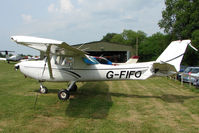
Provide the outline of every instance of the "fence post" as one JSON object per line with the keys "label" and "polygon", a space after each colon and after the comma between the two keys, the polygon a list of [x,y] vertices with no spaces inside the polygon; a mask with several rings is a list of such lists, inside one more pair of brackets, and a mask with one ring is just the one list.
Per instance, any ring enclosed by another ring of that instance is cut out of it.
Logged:
{"label": "fence post", "polygon": [[189,73],[189,82],[190,80],[189,84],[190,89],[191,87],[191,75]]}
{"label": "fence post", "polygon": [[183,74],[182,72],[181,79],[181,86],[183,86]]}

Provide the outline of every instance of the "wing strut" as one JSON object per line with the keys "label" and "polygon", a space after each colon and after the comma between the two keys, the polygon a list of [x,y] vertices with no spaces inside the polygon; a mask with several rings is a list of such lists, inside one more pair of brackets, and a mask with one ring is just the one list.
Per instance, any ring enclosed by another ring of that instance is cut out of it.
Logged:
{"label": "wing strut", "polygon": [[53,79],[52,69],[51,64],[50,57],[50,53],[51,45],[48,45],[46,54],[47,54],[48,68],[51,80],[52,79]]}

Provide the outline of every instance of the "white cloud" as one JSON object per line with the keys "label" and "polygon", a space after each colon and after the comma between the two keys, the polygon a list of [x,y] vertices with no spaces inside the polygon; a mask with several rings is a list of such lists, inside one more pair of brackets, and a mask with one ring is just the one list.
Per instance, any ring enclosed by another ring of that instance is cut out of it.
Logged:
{"label": "white cloud", "polygon": [[[16,24],[14,34],[20,34],[37,36],[61,40],[65,41],[70,44],[75,44],[84,42],[95,41],[102,39],[105,34],[109,32],[120,33],[125,29],[131,29],[135,31],[141,30],[150,35],[159,31],[158,22],[161,18],[161,12],[164,7],[164,0],[114,0],[51,0],[49,6],[46,2],[42,2],[45,4],[47,13],[39,8],[31,9],[31,15],[26,12],[30,12],[30,10],[25,11],[21,16],[23,23]],[[36,1],[36,5],[32,6],[38,6]],[[18,14],[15,14],[14,18]]]}
{"label": "white cloud", "polygon": [[[71,42],[86,42],[92,40],[98,40],[102,38],[106,33],[110,32],[121,33],[125,29],[131,29],[135,31],[141,30],[150,35],[156,32],[160,31],[157,24],[161,17],[161,12],[165,1],[153,0],[150,1],[146,0],[137,1],[135,0],[109,0],[111,1],[103,0],[91,0],[93,1],[87,0],[60,0],[48,5],[47,9],[50,17],[45,19],[37,20],[32,26],[24,27],[25,34],[28,30],[29,34],[36,34],[34,35],[40,34],[44,35],[46,34],[50,34],[57,37],[62,40],[66,40],[65,37],[70,38]],[[30,15],[23,15],[25,22],[31,22],[32,18]],[[63,38],[60,37],[63,36]]]}
{"label": "white cloud", "polygon": [[70,0],[60,0],[60,11],[63,13],[67,13],[71,11],[72,11],[73,7],[73,6]]}
{"label": "white cloud", "polygon": [[74,7],[70,0],[59,0],[59,2],[58,6],[55,6],[55,4],[50,4],[48,7],[48,12],[52,13],[53,12],[64,13],[62,14],[70,13],[73,9]]}
{"label": "white cloud", "polygon": [[78,0],[79,5],[80,4],[83,3],[84,0]]}
{"label": "white cloud", "polygon": [[34,21],[31,15],[22,14],[21,16],[23,20],[24,23],[32,23]]}
{"label": "white cloud", "polygon": [[50,4],[48,7],[48,12],[50,12],[51,13],[56,11],[55,6],[54,4]]}

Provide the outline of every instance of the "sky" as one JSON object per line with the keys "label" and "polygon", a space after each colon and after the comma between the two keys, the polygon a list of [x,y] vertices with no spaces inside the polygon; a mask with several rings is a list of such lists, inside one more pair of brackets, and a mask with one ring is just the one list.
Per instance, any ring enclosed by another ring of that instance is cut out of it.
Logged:
{"label": "sky", "polygon": [[71,45],[101,40],[106,33],[122,33],[124,29],[130,29],[136,31],[140,30],[144,32],[149,36],[157,32],[162,32],[158,25],[158,21],[162,18],[161,12],[163,11],[165,7],[164,0],[96,0],[4,0],[0,5],[0,50],[14,50],[16,54],[24,54],[39,55],[39,52],[37,51],[15,43],[10,40],[10,36],[17,35],[23,35],[40,37],[53,39],[63,41]]}

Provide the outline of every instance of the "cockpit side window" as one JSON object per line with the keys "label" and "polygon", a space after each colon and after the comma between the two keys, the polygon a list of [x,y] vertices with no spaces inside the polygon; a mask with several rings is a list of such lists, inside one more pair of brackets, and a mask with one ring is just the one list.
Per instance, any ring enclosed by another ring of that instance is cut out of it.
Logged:
{"label": "cockpit side window", "polygon": [[52,57],[54,58],[54,62],[57,66],[58,65],[64,66],[71,67],[73,63],[74,62],[73,57],[57,56]]}
{"label": "cockpit side window", "polygon": [[70,67],[72,67],[72,66],[74,62],[74,58],[72,57],[65,57],[62,63],[62,65]]}

